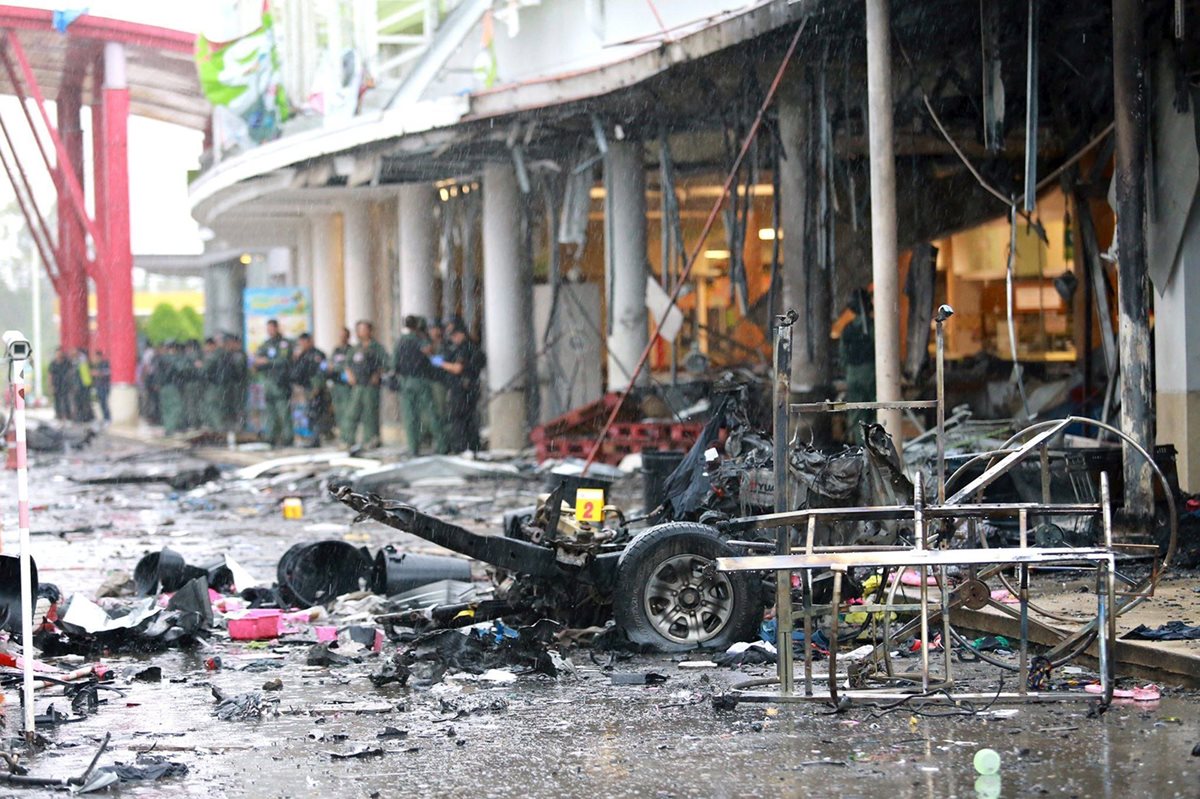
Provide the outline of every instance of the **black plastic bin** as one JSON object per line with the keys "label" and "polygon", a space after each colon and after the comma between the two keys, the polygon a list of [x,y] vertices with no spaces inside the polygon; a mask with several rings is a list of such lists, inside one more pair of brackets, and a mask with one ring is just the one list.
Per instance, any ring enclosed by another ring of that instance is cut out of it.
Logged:
{"label": "black plastic bin", "polygon": [[686,455],[686,452],[671,450],[666,451],[642,450],[643,495],[644,511],[648,513],[663,503],[666,499],[665,492],[667,479],[681,463]]}

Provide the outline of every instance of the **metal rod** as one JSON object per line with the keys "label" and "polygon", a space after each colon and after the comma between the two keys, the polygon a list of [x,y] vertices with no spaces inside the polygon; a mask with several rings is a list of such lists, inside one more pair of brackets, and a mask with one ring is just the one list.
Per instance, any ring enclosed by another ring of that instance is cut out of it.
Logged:
{"label": "metal rod", "polygon": [[1024,210],[1031,213],[1036,210],[1038,132],[1039,122],[1038,82],[1039,64],[1038,30],[1039,20],[1039,0],[1028,0],[1027,39],[1026,111],[1025,168],[1025,182]]}
{"label": "metal rod", "polygon": [[14,427],[16,452],[19,543],[20,548],[19,557],[22,640],[22,674],[23,730],[27,742],[32,743],[35,737],[34,674],[33,612],[34,608],[31,559],[30,512],[26,427],[24,366],[29,361],[12,358],[7,352],[9,363],[9,378],[12,403],[12,423]]}
{"label": "metal rod", "polygon": [[939,504],[944,504],[945,500],[945,393],[944,370],[945,347],[944,336],[944,321],[940,308],[936,324],[936,390],[937,394],[936,423],[936,456],[937,478],[937,500]]}
{"label": "metal rod", "polygon": [[[812,676],[812,637],[813,631],[812,616],[813,612],[812,597],[812,571],[806,569],[801,572],[802,578],[804,621],[804,648],[805,694],[809,696],[813,695]],[[806,551],[811,552],[813,548],[817,518],[810,516],[808,520],[806,539]]]}
{"label": "metal rod", "polygon": [[833,570],[833,590],[832,601],[834,606],[831,616],[831,628],[828,661],[828,682],[831,701],[835,708],[838,704],[837,675],[837,658],[839,646],[839,623],[843,570]]}
{"label": "metal rod", "polygon": [[1020,633],[1019,656],[1019,692],[1023,694],[1028,690],[1028,643],[1029,621],[1029,600],[1028,567],[1022,563],[1019,567],[1020,583],[1019,595],[1020,607]]}
{"label": "metal rod", "polygon": [[1017,246],[1017,206],[1015,200],[1010,206],[1009,220],[1010,224],[1010,235],[1009,252],[1006,261],[1006,317],[1009,346],[1013,369],[1012,376],[1017,384],[1022,403],[1022,408],[1027,419],[1032,419],[1024,384],[1018,353],[1014,311],[1014,277]]}
{"label": "metal rod", "polygon": [[[918,572],[920,583],[920,607],[921,680],[923,693],[929,691],[929,614],[927,577],[929,572],[925,566],[920,566]],[[916,548],[920,551],[927,549],[926,532],[924,513],[924,489],[922,472],[917,471],[914,482],[914,532]]]}
{"label": "metal rod", "polygon": [[[787,457],[791,362],[792,326],[798,316],[793,310],[777,319],[775,343],[773,400],[774,404],[773,454],[774,478],[774,509],[778,514],[789,510],[787,488],[788,482]],[[787,695],[793,691],[793,666],[794,656],[792,635],[793,621],[791,598],[791,571],[776,572],[776,616],[778,672],[782,691]],[[782,556],[791,552],[790,526],[782,525],[776,528],[776,552]],[[810,644],[806,636],[805,646]]]}
{"label": "metal rod", "polygon": [[1106,600],[1106,581],[1102,568],[1097,570],[1096,576],[1095,589],[1097,601],[1097,640],[1100,681],[1103,695],[1107,695],[1110,689],[1109,684],[1108,662],[1110,656],[1107,637],[1107,616],[1108,608]]}
{"label": "metal rod", "polygon": [[944,674],[942,676],[944,682],[948,685],[953,685],[951,651],[951,632],[950,621],[951,611],[949,586],[946,567],[942,565],[939,569],[939,578],[941,593],[942,641]]}

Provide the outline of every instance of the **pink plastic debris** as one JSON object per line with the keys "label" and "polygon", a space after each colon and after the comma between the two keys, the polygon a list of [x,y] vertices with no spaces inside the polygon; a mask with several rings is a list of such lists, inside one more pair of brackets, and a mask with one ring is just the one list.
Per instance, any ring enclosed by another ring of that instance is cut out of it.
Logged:
{"label": "pink plastic debris", "polygon": [[251,609],[228,617],[228,630],[231,638],[237,640],[260,640],[277,638],[280,634],[281,618],[281,612],[276,609]]}
{"label": "pink plastic debris", "polygon": [[[1161,691],[1155,684],[1148,684],[1142,687],[1130,689],[1113,689],[1113,699],[1130,699],[1136,702],[1153,702],[1161,700]],[[1099,683],[1094,683],[1083,686],[1086,692],[1094,694],[1103,694],[1103,689]]]}

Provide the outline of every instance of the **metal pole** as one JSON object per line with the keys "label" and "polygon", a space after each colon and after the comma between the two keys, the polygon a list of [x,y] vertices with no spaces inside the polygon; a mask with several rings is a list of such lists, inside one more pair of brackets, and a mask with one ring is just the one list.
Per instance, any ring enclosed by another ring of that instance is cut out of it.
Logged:
{"label": "metal pole", "polygon": [[[791,327],[798,317],[793,309],[776,318],[773,403],[774,407],[773,450],[774,482],[774,510],[780,514],[789,510],[787,491],[788,481],[787,456],[791,363]],[[793,689],[793,661],[792,634],[793,624],[791,594],[791,571],[778,571],[776,575],[776,613],[778,672],[781,692],[785,695],[791,694]],[[781,555],[790,555],[790,527],[776,527],[776,552]],[[811,644],[806,634],[805,648]]]}
{"label": "metal pole", "polygon": [[945,450],[944,443],[945,425],[944,346],[944,323],[954,312],[952,307],[944,304],[938,308],[935,316],[936,326],[936,358],[937,424],[936,437],[937,453],[937,500],[939,505],[945,503]]}
{"label": "metal pole", "polygon": [[[1118,261],[1118,294],[1119,316],[1118,343],[1120,367],[1120,427],[1145,449],[1153,446],[1153,398],[1150,363],[1149,302],[1146,241],[1147,109],[1144,50],[1144,25],[1145,3],[1141,0],[1113,0],[1113,58],[1116,147],[1116,177]],[[1128,515],[1141,519],[1152,516],[1149,470],[1128,444],[1124,446],[1125,506]]]}
{"label": "metal pole", "polygon": [[33,591],[31,569],[28,469],[26,434],[24,365],[29,361],[13,358],[7,346],[13,335],[20,339],[25,338],[11,331],[5,334],[6,354],[9,359],[9,377],[12,399],[12,419],[16,444],[20,586],[21,592],[23,726],[26,740],[32,744],[35,734],[33,660]]}
{"label": "metal pole", "polygon": [[41,273],[37,256],[31,255],[30,268],[32,299],[33,331],[32,335],[33,351],[32,363],[33,367],[33,394],[36,399],[44,396],[41,376],[42,372],[42,359],[44,355],[42,347],[42,340]]}
{"label": "metal pole", "polygon": [[[869,139],[871,190],[872,273],[874,282],[876,391],[879,402],[900,401],[899,312],[896,213],[895,197],[896,185],[893,137],[893,98],[891,80],[890,30],[890,0],[867,0],[866,5]],[[902,412],[897,409],[883,409],[878,412],[878,420],[892,437],[897,449],[901,450]]]}

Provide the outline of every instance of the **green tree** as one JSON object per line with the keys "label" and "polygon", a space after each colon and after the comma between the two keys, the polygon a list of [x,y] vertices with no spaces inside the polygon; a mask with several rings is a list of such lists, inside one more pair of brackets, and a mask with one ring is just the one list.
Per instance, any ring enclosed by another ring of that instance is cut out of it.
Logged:
{"label": "green tree", "polygon": [[148,341],[155,346],[170,340],[182,340],[187,338],[187,326],[177,310],[168,303],[159,303],[154,309],[143,325],[143,331]]}
{"label": "green tree", "polygon": [[181,321],[188,331],[186,339],[202,340],[204,328],[203,318],[192,306],[185,306],[180,310],[179,314]]}

